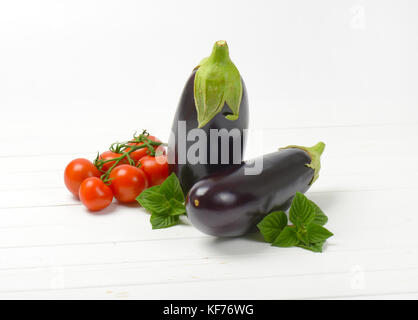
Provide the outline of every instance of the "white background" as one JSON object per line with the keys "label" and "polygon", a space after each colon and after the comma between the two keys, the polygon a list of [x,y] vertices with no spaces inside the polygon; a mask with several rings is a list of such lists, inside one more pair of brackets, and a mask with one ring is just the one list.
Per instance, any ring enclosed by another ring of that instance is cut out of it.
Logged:
{"label": "white background", "polygon": [[[418,84],[418,3],[414,1],[301,1],[72,1],[0,1],[0,298],[250,298],[418,298],[418,241],[416,235],[418,218],[415,200],[417,192]],[[259,241],[257,237],[223,240],[204,235],[186,223],[166,230],[151,231],[148,214],[138,207],[113,204],[102,214],[90,214],[64,188],[62,175],[66,164],[75,157],[93,157],[114,141],[127,139],[136,131],[144,128],[164,140],[168,138],[171,122],[184,84],[194,66],[209,53],[215,40],[228,40],[231,55],[247,85],[250,103],[252,136],[246,153],[249,158],[289,144],[311,145],[322,139],[327,143],[320,178],[307,194],[329,215],[328,228],[335,234],[322,255],[296,248],[280,249]]]}

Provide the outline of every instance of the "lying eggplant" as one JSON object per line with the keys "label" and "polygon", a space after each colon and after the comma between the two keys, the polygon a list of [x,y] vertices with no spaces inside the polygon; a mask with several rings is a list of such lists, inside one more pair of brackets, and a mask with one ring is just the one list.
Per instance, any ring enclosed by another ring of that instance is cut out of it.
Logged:
{"label": "lying eggplant", "polygon": [[[245,145],[244,140],[244,129],[248,129],[248,103],[245,85],[238,70],[229,58],[229,50],[225,41],[217,41],[210,56],[202,61],[193,71],[186,84],[181,97],[174,119],[168,147],[168,159],[170,171],[175,173],[179,179],[185,195],[197,180],[217,171],[242,162]],[[204,147],[198,150],[198,162],[191,160],[189,155],[194,152],[195,144],[199,131],[206,137]],[[228,148],[220,148],[223,142]],[[211,129],[214,135],[210,135]]]}
{"label": "lying eggplant", "polygon": [[[252,161],[243,163],[237,168],[230,168],[201,179],[191,189],[186,200],[186,211],[191,222],[196,228],[205,233],[216,236],[225,237],[239,236],[255,230],[255,226],[269,213],[276,210],[287,210],[290,206],[293,198],[297,191],[304,193],[308,190],[312,183],[317,179],[320,168],[320,157],[325,147],[324,143],[320,142],[311,148],[296,146],[290,146]],[[263,165],[258,175],[248,175],[254,165],[258,163]]]}

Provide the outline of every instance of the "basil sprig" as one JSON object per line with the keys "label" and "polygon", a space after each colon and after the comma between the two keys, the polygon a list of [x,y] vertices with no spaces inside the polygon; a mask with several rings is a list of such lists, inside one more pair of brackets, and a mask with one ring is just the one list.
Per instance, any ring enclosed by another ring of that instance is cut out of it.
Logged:
{"label": "basil sprig", "polygon": [[293,200],[289,213],[289,220],[294,225],[288,225],[288,219],[286,213],[282,211],[275,211],[266,216],[257,226],[261,232],[266,242],[270,242],[273,246],[282,247],[289,247],[296,246],[316,252],[322,252],[325,241],[334,234],[323,227],[329,219],[327,217],[317,205],[301,193],[297,192]]}
{"label": "basil sprig", "polygon": [[170,227],[176,225],[180,222],[180,216],[187,213],[184,204],[184,196],[178,179],[173,172],[161,185],[151,187],[143,191],[136,199],[141,205],[144,208],[152,214],[150,220],[153,229],[157,229]]}

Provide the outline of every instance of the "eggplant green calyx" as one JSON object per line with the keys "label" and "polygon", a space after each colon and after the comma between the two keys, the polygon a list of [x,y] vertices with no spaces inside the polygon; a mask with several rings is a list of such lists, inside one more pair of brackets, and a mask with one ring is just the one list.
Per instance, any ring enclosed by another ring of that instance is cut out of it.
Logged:
{"label": "eggplant green calyx", "polygon": [[222,111],[225,102],[233,112],[225,117],[229,120],[237,120],[239,116],[239,110],[241,102],[243,90],[239,71],[230,59],[228,46],[226,42],[222,40],[215,43],[211,55],[201,61],[196,72],[194,82],[194,97],[198,118],[198,127],[202,128],[215,116]]}
{"label": "eggplant green calyx", "polygon": [[282,148],[280,149],[297,148],[303,150],[308,153],[311,159],[311,163],[305,165],[308,167],[312,168],[314,171],[314,175],[311,182],[310,181],[310,185],[314,183],[319,176],[319,172],[321,167],[320,160],[320,158],[325,148],[325,143],[321,142],[318,142],[317,144],[311,147],[307,147],[292,145]]}

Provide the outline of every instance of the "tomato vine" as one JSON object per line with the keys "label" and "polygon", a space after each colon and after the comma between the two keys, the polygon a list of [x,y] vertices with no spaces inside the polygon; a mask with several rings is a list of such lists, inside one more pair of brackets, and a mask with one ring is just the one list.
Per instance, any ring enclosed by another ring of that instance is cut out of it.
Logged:
{"label": "tomato vine", "polygon": [[[126,159],[130,165],[137,167],[141,166],[140,162],[136,163],[131,157],[131,153],[135,151],[140,149],[147,148],[147,154],[155,157],[156,151],[156,147],[163,145],[167,145],[161,142],[154,141],[149,138],[149,134],[146,130],[142,130],[144,131],[138,135],[134,134],[133,139],[123,142],[117,142],[112,144],[109,149],[110,151],[121,155],[118,157],[110,159],[100,159],[99,153],[93,163],[102,174],[100,178],[104,183],[109,184],[111,180],[109,177],[112,170],[122,161]],[[111,162],[114,164],[107,170],[102,169],[105,164]]]}

